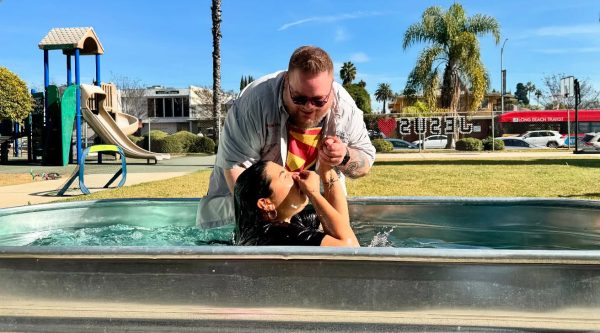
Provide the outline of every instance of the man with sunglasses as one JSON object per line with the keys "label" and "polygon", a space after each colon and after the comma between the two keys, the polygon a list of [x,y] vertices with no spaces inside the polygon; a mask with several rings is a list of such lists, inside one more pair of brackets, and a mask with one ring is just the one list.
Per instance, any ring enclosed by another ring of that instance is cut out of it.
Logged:
{"label": "man with sunglasses", "polygon": [[357,178],[366,175],[374,162],[375,150],[370,141],[361,111],[345,89],[334,81],[333,62],[327,53],[318,47],[304,46],[295,50],[290,59],[288,70],[274,73],[255,80],[242,91],[227,114],[220,140],[215,165],[211,175],[208,193],[200,202],[196,223],[205,229],[235,223],[232,194],[236,179],[244,170],[259,160],[269,160],[280,164],[290,171],[314,170],[317,162],[335,166],[343,182],[344,177]]}

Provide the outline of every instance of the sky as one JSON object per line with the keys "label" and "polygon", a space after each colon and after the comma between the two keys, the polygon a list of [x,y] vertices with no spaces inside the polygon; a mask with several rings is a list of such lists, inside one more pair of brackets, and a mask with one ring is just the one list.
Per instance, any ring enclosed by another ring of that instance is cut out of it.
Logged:
{"label": "sky", "polygon": [[[16,73],[32,88],[43,88],[43,53],[37,45],[52,28],[77,27],[93,27],[105,51],[101,58],[101,80],[105,82],[119,76],[137,80],[147,86],[156,85],[181,88],[191,85],[212,87],[212,28],[210,0],[103,0],[92,6],[93,2],[77,0],[0,0],[0,65]],[[436,5],[446,9],[455,1],[361,0],[314,0],[292,1],[264,0],[222,0],[221,49],[222,89],[238,91],[241,77],[249,74],[255,78],[286,68],[292,51],[301,45],[316,45],[326,50],[333,59],[337,80],[341,64],[351,60],[357,68],[356,82],[363,79],[371,96],[374,111],[382,108],[373,95],[379,83],[388,83],[394,92],[401,92],[420,52],[426,44],[415,44],[405,51],[402,47],[403,35],[409,25],[418,22],[423,11],[428,7]],[[514,92],[517,83],[531,81],[540,89],[543,76],[562,73],[589,81],[596,89],[600,89],[600,0],[514,0],[492,1],[470,0],[461,2],[467,15],[483,14],[495,17],[501,27],[502,42],[506,39],[502,60],[507,73],[507,89]],[[481,58],[491,78],[491,89],[500,90],[501,45],[496,45],[492,36],[480,37]],[[66,83],[66,60],[60,51],[50,51],[50,81],[59,84]],[[95,75],[94,57],[83,57],[81,64],[82,83],[91,82]]]}

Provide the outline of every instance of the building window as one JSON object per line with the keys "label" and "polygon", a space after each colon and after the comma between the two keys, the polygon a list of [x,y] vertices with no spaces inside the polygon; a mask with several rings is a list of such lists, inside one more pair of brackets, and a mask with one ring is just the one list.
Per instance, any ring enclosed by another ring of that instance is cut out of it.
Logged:
{"label": "building window", "polygon": [[164,98],[165,112],[164,118],[165,117],[173,117],[173,98]]}
{"label": "building window", "polygon": [[153,99],[148,99],[148,116],[151,117],[156,117],[155,108],[155,100]]}
{"label": "building window", "polygon": [[190,116],[190,112],[189,99],[188,97],[184,97],[183,100],[183,117],[188,117]]}
{"label": "building window", "polygon": [[173,99],[174,103],[174,117],[183,117],[182,108],[182,98],[175,98]]}
{"label": "building window", "polygon": [[158,98],[154,100],[156,101],[156,117],[164,117],[164,99],[162,98]]}

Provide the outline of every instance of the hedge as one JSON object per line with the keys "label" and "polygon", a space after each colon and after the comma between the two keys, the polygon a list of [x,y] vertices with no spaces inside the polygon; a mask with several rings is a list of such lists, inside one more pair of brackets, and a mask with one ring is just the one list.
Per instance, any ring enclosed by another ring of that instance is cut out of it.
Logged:
{"label": "hedge", "polygon": [[[492,150],[492,140],[490,136],[482,141],[484,150]],[[504,150],[505,146],[503,141],[499,139],[494,139],[494,150]]]}
{"label": "hedge", "polygon": [[463,151],[480,151],[483,149],[483,145],[481,140],[474,138],[465,138],[458,140],[456,143],[456,150]]}
{"label": "hedge", "polygon": [[371,141],[376,150],[376,152],[380,152],[384,153],[393,151],[393,147],[392,143],[382,139],[376,139]]}
{"label": "hedge", "polygon": [[203,137],[196,136],[194,143],[190,146],[188,152],[193,153],[205,153],[212,154],[216,153],[216,145],[214,141],[210,138],[205,136]]}

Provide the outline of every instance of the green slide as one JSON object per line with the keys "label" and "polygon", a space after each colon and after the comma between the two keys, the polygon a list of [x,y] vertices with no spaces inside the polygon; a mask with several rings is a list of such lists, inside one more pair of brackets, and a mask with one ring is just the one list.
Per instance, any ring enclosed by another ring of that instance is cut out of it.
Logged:
{"label": "green slide", "polygon": [[61,104],[61,123],[62,127],[61,131],[62,139],[62,159],[63,167],[69,163],[69,154],[76,112],[76,95],[77,85],[70,85],[64,92],[62,97]]}

